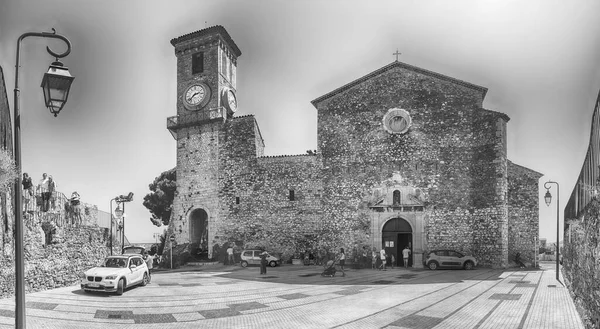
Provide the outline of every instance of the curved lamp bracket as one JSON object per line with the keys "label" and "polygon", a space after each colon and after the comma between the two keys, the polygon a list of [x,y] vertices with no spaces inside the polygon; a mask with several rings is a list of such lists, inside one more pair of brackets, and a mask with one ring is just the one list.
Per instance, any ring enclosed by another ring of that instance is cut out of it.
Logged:
{"label": "curved lamp bracket", "polygon": [[56,35],[56,31],[53,27],[52,29],[53,33],[43,32],[45,34],[44,36],[52,38],[57,38],[63,40],[67,45],[67,49],[64,53],[60,54],[57,53],[53,51],[47,46],[46,49],[48,53],[56,58],[56,59],[65,57],[70,54],[71,50],[71,44],[69,40],[65,37],[61,35]]}

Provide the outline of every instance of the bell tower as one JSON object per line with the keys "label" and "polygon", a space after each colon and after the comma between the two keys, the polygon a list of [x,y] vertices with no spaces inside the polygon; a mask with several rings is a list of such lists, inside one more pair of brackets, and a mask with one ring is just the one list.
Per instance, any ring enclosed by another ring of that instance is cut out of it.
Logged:
{"label": "bell tower", "polygon": [[227,120],[232,118],[237,109],[236,88],[236,76],[237,58],[242,54],[223,26],[214,26],[171,39],[177,59],[177,115],[167,118],[167,127],[177,143],[177,186],[172,211],[168,234],[175,236],[177,244],[191,243],[195,249],[195,243],[210,256],[210,244],[215,234],[215,224],[219,219],[219,205],[218,190],[220,146]]}

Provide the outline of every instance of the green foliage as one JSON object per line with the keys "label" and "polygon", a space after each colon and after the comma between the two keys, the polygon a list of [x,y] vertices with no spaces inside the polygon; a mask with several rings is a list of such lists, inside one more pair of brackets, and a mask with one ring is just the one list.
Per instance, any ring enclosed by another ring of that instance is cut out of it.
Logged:
{"label": "green foliage", "polygon": [[11,184],[14,184],[14,180],[19,176],[16,170],[16,166],[11,154],[5,149],[0,149],[0,191],[3,192],[7,191],[10,188]]}
{"label": "green foliage", "polygon": [[159,226],[164,225],[168,225],[170,221],[172,206],[176,189],[176,170],[174,168],[160,174],[149,186],[151,192],[144,197],[143,205],[149,210],[152,216],[150,219],[154,225]]}

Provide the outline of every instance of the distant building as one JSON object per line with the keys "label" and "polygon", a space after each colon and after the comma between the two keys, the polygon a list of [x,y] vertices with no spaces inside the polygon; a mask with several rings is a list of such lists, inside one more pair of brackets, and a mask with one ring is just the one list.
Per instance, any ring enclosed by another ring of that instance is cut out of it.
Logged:
{"label": "distant building", "polygon": [[[169,230],[179,244],[196,243],[210,246],[222,236],[222,223],[248,223],[255,219],[262,225],[294,227],[300,239],[313,236],[318,243],[327,243],[317,238],[324,234],[348,248],[355,246],[382,249],[397,257],[406,245],[412,250],[412,263],[419,266],[427,249],[449,248],[474,255],[483,266],[505,267],[518,251],[527,259],[534,259],[535,239],[539,234],[538,185],[540,173],[513,163],[507,159],[506,131],[508,115],[481,107],[488,89],[477,85],[396,61],[342,86],[312,101],[318,116],[317,151],[302,155],[264,156],[265,145],[256,119],[251,115],[236,117],[237,59],[242,53],[222,26],[214,26],[173,39],[177,61],[177,116],[168,118],[167,127],[177,142],[177,188]],[[287,242],[293,245],[301,240]]]}
{"label": "distant building", "polygon": [[547,246],[547,239],[545,238],[540,238],[539,242],[540,244],[540,246],[538,247],[545,249]]}

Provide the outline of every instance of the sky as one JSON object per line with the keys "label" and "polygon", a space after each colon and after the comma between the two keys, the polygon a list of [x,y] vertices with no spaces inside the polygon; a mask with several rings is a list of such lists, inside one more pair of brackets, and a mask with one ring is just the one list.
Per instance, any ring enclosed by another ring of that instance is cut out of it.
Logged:
{"label": "sky", "polygon": [[79,192],[83,202],[94,204],[108,213],[110,200],[118,195],[134,192],[134,201],[126,205],[126,234],[130,242],[154,242],[153,233],[160,233],[166,228],[154,226],[142,202],[154,177],[176,165],[176,143],[166,128],[166,117],[176,115],[176,59],[170,39],[214,25],[223,25],[241,50],[237,70],[238,115],[255,114],[265,142],[265,155],[302,154],[317,147],[317,113],[310,101],[394,61],[396,48],[401,52],[400,61],[488,88],[484,108],[508,114],[508,157],[513,162],[544,174],[540,181],[540,236],[551,242],[556,240],[556,187],[552,186],[553,204],[548,208],[543,201],[543,183],[549,179],[560,183],[560,218],[576,181],[588,147],[593,109],[600,87],[600,24],[597,19],[600,1],[515,0],[393,1],[261,1],[55,0],[0,0],[0,64],[4,70],[9,97],[13,90],[16,42],[21,33],[56,30],[72,42],[72,53],[62,60],[75,77],[66,106],[56,119],[44,106],[40,82],[53,58],[44,50],[47,45],[57,53],[66,49],[60,40],[28,37],[23,41],[20,73],[22,132],[22,168],[37,182],[45,171],[53,176],[61,193]]}

